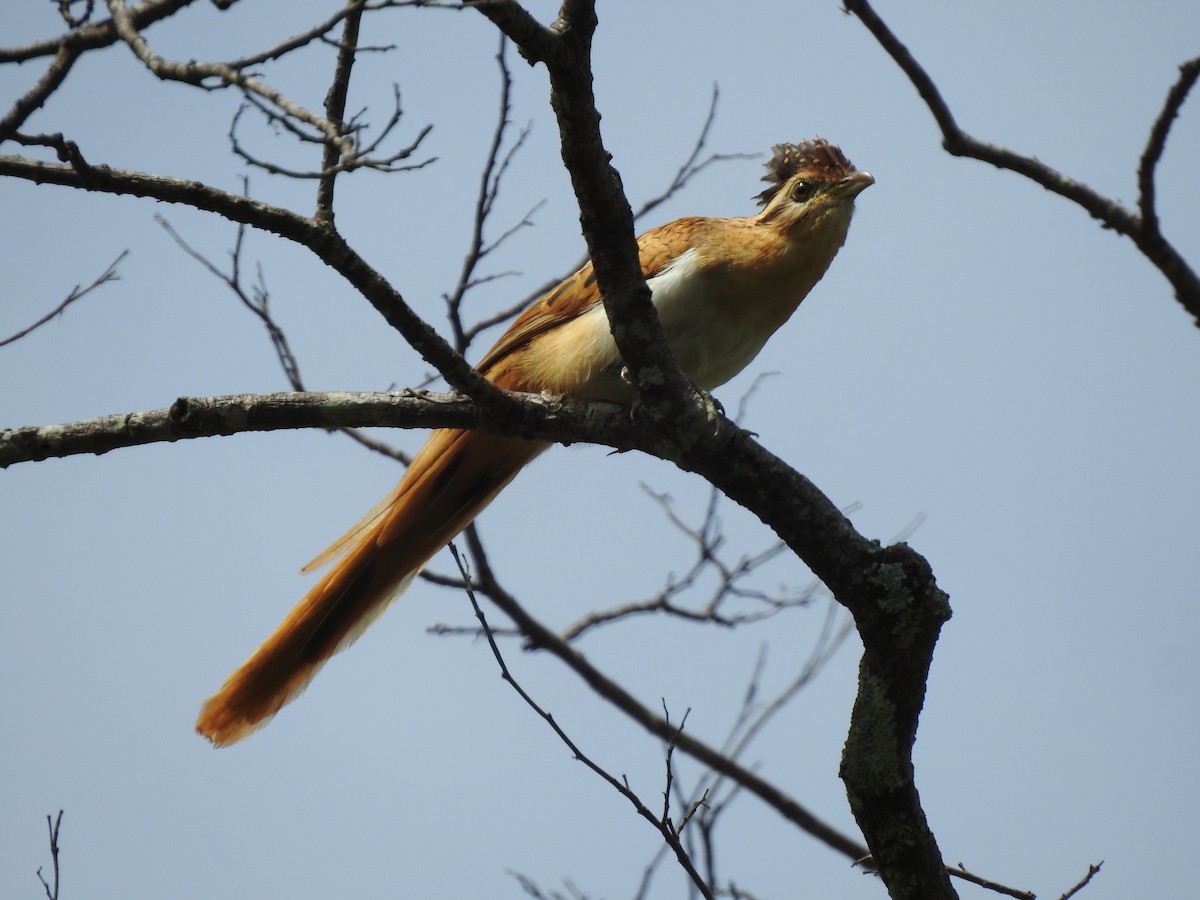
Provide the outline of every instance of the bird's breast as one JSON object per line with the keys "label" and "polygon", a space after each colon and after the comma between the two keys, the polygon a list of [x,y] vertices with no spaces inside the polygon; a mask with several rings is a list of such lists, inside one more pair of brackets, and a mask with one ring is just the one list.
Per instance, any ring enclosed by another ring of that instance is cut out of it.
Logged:
{"label": "bird's breast", "polygon": [[755,358],[771,335],[786,321],[827,268],[828,261],[798,258],[803,251],[785,245],[780,251],[749,260],[726,256],[705,256],[701,249],[690,249],[658,275],[649,280],[655,306],[674,353],[684,371],[703,388],[711,390],[733,378]]}
{"label": "bird's breast", "polygon": [[[647,280],[656,310],[674,354],[684,372],[706,391],[720,386],[742,371],[757,355],[766,341],[789,317],[826,270],[845,234],[844,228],[826,247],[814,242],[801,247],[758,229],[740,227],[745,220],[738,220],[738,241],[701,241],[685,250]],[[598,302],[581,314],[540,336],[529,349],[526,362],[528,374],[547,391],[581,398],[628,402],[635,394],[622,375],[623,363],[613,339],[603,305]]]}

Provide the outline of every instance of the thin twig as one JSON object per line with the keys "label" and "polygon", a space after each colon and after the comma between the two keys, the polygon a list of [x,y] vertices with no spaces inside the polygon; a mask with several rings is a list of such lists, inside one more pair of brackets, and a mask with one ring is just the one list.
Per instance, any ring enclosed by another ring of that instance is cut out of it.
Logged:
{"label": "thin twig", "polygon": [[[642,489],[660,505],[669,522],[695,545],[695,558],[682,577],[670,573],[666,585],[650,598],[591,613],[564,632],[564,638],[572,642],[591,629],[625,619],[646,614],[660,614],[731,628],[769,618],[787,609],[808,606],[821,586],[818,580],[799,590],[782,586],[773,593],[741,585],[761,567],[785,551],[785,545],[777,541],[755,554],[743,555],[735,562],[728,562],[720,556],[724,541],[718,509],[723,495],[714,488],[710,488],[705,514],[699,526],[691,526],[680,518],[669,495],[657,493],[643,483]],[[700,604],[680,605],[676,599],[695,588],[705,577],[714,574],[717,582],[707,600]],[[749,389],[740,397],[734,421],[739,424],[745,419],[750,403],[761,385],[773,373],[763,373],[756,377]],[[758,605],[746,611],[725,612],[724,608],[731,599],[752,601]]]}
{"label": "thin twig", "polygon": [[119,280],[117,267],[130,251],[126,249],[90,284],[85,287],[75,286],[67,297],[54,309],[29,326],[0,341],[0,347],[10,344],[26,336],[35,330],[63,313],[67,307],[100,286],[111,281]]}
{"label": "thin twig", "polygon": [[549,712],[542,708],[511,674],[492,634],[484,614],[476,599],[469,574],[455,544],[451,541],[449,548],[463,578],[467,596],[501,672],[501,676],[536,714],[545,721],[576,758],[615,789],[631,803],[639,815],[654,826],[674,852],[681,866],[706,900],[713,900],[713,893],[693,865],[667,815],[660,821],[624,781],[615,777],[585,754],[563,729]]}
{"label": "thin twig", "polygon": [[1098,874],[1105,861],[1101,860],[1098,864],[1089,865],[1089,869],[1085,876],[1075,885],[1058,899],[1060,900],[1067,900],[1077,894],[1090,883],[1096,874]]}
{"label": "thin twig", "polygon": [[1138,170],[1139,194],[1139,207],[1145,228],[1159,234],[1159,223],[1156,206],[1156,191],[1155,178],[1158,165],[1161,159],[1170,130],[1186,98],[1200,77],[1200,56],[1181,65],[1179,77],[1168,93],[1162,109],[1151,130]]}
{"label": "thin twig", "polygon": [[[52,38],[37,40],[21,46],[0,48],[0,63],[21,62],[48,56],[55,56],[68,47],[77,54],[110,46],[120,40],[112,19],[91,23]],[[136,28],[142,29],[170,17],[195,0],[144,0],[129,12]]]}
{"label": "thin twig", "polygon": [[531,212],[499,238],[489,244],[485,239],[485,228],[497,200],[503,179],[514,156],[524,144],[529,134],[529,125],[522,130],[502,159],[501,152],[510,121],[512,81],[506,53],[509,40],[501,33],[495,58],[499,72],[500,83],[497,120],[481,172],[476,198],[470,238],[456,286],[445,298],[456,348],[463,353],[473,339],[485,326],[478,325],[469,330],[463,326],[462,307],[466,294],[472,287],[480,282],[474,274],[483,258],[519,229],[531,223]]}
{"label": "thin twig", "polygon": [[347,4],[320,23],[263,51],[228,61],[224,64],[232,69],[241,70],[258,66],[266,62],[274,61],[325,36],[353,11],[355,5]]}
{"label": "thin twig", "polygon": [[59,837],[63,811],[59,810],[56,818],[52,819],[50,815],[46,816],[49,835],[49,840],[52,863],[52,884],[47,882],[42,873],[43,868],[39,867],[36,874],[43,887],[47,900],[58,900],[60,884],[60,873],[59,856],[60,852]]}
{"label": "thin twig", "polygon": [[571,669],[602,698],[611,703],[648,731],[666,740],[676,739],[678,748],[703,764],[726,774],[734,781],[741,784],[802,830],[851,859],[857,859],[868,853],[861,843],[840,833],[754,772],[740,765],[688,733],[677,734],[676,729],[593,666],[568,643],[529,614],[513,596],[502,589],[487,566],[479,570],[474,584],[475,590],[488,596],[519,628],[533,647],[547,650]]}
{"label": "thin twig", "polygon": [[[349,0],[333,77],[325,101],[325,116],[341,133],[345,132],[344,117],[352,70],[356,59],[358,38],[365,0]],[[335,168],[344,154],[341,147],[331,141],[324,143],[321,174],[317,190],[315,219],[320,222],[331,224],[334,218],[333,203],[336,174]]]}
{"label": "thin twig", "polygon": [[[238,225],[234,246],[230,253],[230,273],[223,272],[207,257],[191,246],[161,214],[156,214],[155,219],[182,249],[231,290],[242,304],[261,321],[269,336],[288,383],[294,391],[302,392],[306,390],[300,371],[299,364],[286,333],[270,312],[270,295],[267,289],[261,263],[257,267],[256,282],[247,290],[241,282],[241,263],[246,227],[243,223]],[[356,428],[343,427],[336,429],[366,448],[396,460],[406,465],[411,461],[411,456],[385,442],[373,438]],[[243,192],[248,196],[248,179],[243,178]]]}
{"label": "thin twig", "polygon": [[80,27],[89,21],[94,11],[94,0],[82,0],[84,6],[83,12],[77,15],[70,8],[82,1],[80,0],[56,0],[60,15],[68,26],[73,29]]}
{"label": "thin twig", "polygon": [[[266,288],[261,265],[258,269],[257,283],[248,291],[241,282],[241,256],[247,225],[238,224],[234,246],[230,253],[230,273],[223,272],[209,259],[189,244],[162,214],[156,214],[155,219],[180,248],[230,289],[242,304],[261,321],[271,340],[289,385],[296,391],[305,391],[298,363],[285,333],[272,316],[269,307],[269,293]],[[244,180],[244,191],[248,186]]]}
{"label": "thin twig", "polygon": [[993,892],[1020,900],[1036,900],[1036,896],[1033,892],[1012,888],[975,874],[965,869],[960,861],[957,867],[947,867],[947,871],[954,877]]}
{"label": "thin twig", "polygon": [[256,94],[296,120],[304,122],[323,134],[328,141],[342,153],[349,155],[354,151],[350,139],[342,135],[336,123],[305,108],[265,82],[222,63],[196,61],[178,62],[168,61],[154,52],[141,34],[136,21],[123,0],[107,0],[117,32],[139,60],[154,74],[163,79],[176,81],[207,89],[236,86],[245,92]]}
{"label": "thin twig", "polygon": [[250,95],[245,95],[245,101],[233,115],[228,133],[231,151],[249,165],[271,174],[299,180],[318,180],[361,169],[366,169],[387,174],[419,170],[438,161],[438,157],[432,156],[410,164],[396,165],[399,161],[410,158],[432,130],[432,125],[423,126],[409,144],[386,157],[373,157],[369,155],[391,131],[403,115],[397,86],[393,85],[394,93],[394,108],[388,120],[366,148],[358,148],[357,139],[362,126],[346,129],[355,148],[352,155],[343,156],[330,168],[310,169],[296,169],[263,159],[252,153],[243,145],[238,136],[241,119],[247,108],[253,108],[260,113],[268,124],[277,125],[303,143],[326,144],[326,139],[320,135],[307,132],[296,123]]}
{"label": "thin twig", "polygon": [[726,161],[755,159],[760,155],[749,153],[712,153],[702,160],[698,158],[706,145],[715,120],[719,97],[719,84],[714,81],[707,115],[689,155],[676,172],[667,188],[658,195],[645,200],[634,213],[635,222],[668,200],[685,187],[690,180],[711,165]]}
{"label": "thin twig", "polygon": [[0,155],[0,176],[13,176],[41,184],[51,183],[88,190],[152,198],[185,205],[276,234],[305,247],[342,276],[385,318],[425,360],[438,369],[452,386],[498,412],[503,409],[516,413],[518,405],[476,371],[431,327],[412,310],[392,284],[358,254],[341,234],[287,209],[237,195],[192,179],[181,179],[107,166],[89,166],[84,169],[73,163],[61,164],[43,162],[10,155]]}

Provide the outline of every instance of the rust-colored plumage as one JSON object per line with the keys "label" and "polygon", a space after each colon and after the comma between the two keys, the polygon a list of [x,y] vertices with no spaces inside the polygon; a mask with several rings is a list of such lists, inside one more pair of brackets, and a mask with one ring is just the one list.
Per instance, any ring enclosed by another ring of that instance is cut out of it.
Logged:
{"label": "rust-colored plumage", "polygon": [[[796,145],[776,145],[765,179],[771,185],[757,197],[763,209],[756,217],[676,219],[643,235],[638,240],[642,271],[651,289],[655,307],[680,366],[702,387],[712,390],[743,369],[823,275],[845,239],[856,195],[874,181],[868,173],[856,171],[839,149],[819,138]],[[301,692],[325,661],[355,640],[441,548],[463,529],[547,444],[518,438],[444,429],[433,432],[397,487],[356,525],[305,568],[333,565],[274,632],[202,707],[196,730],[220,747],[245,737]],[[625,402],[633,397],[604,312],[590,262],[522,312],[478,366],[483,375],[504,389]]]}

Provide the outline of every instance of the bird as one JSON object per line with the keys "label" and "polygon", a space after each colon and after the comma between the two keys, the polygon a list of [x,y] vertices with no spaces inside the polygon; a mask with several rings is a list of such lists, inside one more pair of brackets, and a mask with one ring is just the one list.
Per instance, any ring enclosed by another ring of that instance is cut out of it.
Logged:
{"label": "bird", "polygon": [[[686,217],[656,227],[638,238],[640,265],[668,343],[682,371],[706,392],[724,384],[748,364],[821,279],[846,239],[857,195],[875,182],[869,172],[857,170],[837,146],[818,138],[773,146],[757,214],[744,217]],[[433,431],[396,487],[340,538],[302,569],[303,573],[331,566],[254,653],[203,705],[195,729],[218,747],[232,744],[254,732],[303,691],[327,659],[354,642],[409,584],[431,558],[473,520],[524,467],[550,445],[545,441],[448,428]],[[637,399],[610,329],[591,261],[525,308],[475,368],[486,378],[505,390],[628,403]]]}

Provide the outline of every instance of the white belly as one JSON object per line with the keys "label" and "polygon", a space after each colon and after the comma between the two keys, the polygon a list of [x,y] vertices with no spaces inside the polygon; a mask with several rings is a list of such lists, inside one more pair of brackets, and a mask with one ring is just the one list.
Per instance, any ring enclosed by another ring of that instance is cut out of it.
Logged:
{"label": "white belly", "polygon": [[735,289],[729,282],[716,279],[692,277],[697,251],[689,250],[662,272],[648,281],[655,307],[673,352],[684,372],[704,389],[710,390],[722,385],[744,369],[760,351],[771,331],[752,327],[744,314],[735,318],[723,312],[752,303],[752,298],[718,298],[714,292]]}
{"label": "white belly", "polygon": [[[755,296],[757,287],[735,273],[695,275],[697,251],[689,250],[648,281],[654,305],[672,350],[684,372],[703,389],[714,390],[744,369],[782,321],[769,319],[770,306]],[[611,333],[604,308],[598,303],[580,316],[540,337],[532,348],[531,371],[557,373],[555,392],[586,399],[601,399],[625,402],[634,398],[632,387],[620,376],[624,367]],[[797,303],[806,291],[805,287],[791,286]]]}

